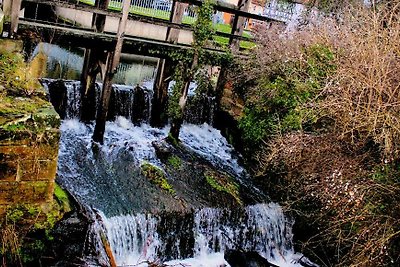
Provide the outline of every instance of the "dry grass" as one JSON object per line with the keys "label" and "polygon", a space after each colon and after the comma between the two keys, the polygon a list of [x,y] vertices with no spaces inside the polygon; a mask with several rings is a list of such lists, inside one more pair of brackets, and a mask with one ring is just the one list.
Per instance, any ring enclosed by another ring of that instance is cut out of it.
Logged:
{"label": "dry grass", "polygon": [[[375,166],[386,167],[375,162],[377,150],[371,143],[350,144],[331,134],[321,135],[297,134],[285,135],[272,141],[266,150],[259,155],[260,165],[265,168],[260,170],[259,175],[264,176],[266,187],[270,187],[276,198],[280,198],[286,208],[301,217],[305,218],[320,230],[303,243],[305,248],[328,254],[331,262],[325,262],[324,266],[391,266],[391,262],[400,262],[395,247],[399,244],[400,234],[400,209],[396,206],[400,199],[400,187],[398,183],[389,179],[390,175],[394,176],[400,172],[392,174],[383,172]],[[267,173],[274,173],[272,177]]]}
{"label": "dry grass", "polygon": [[[320,118],[329,122],[329,127],[310,133],[298,132],[282,135],[278,133],[265,142],[266,147],[258,156],[258,172],[266,189],[271,188],[273,198],[281,200],[286,207],[315,227],[321,227],[304,243],[305,247],[328,253],[324,266],[400,266],[400,178],[400,34],[400,0],[394,0],[369,8],[361,6],[350,6],[334,19],[327,19],[317,25],[309,24],[293,35],[288,36],[277,30],[267,34],[260,31],[260,49],[255,51],[254,60],[244,62],[244,70],[250,72],[239,78],[243,84],[252,86],[258,77],[279,73],[280,69],[287,67],[287,62],[304,60],[304,48],[314,44],[322,44],[335,51],[336,70],[326,78],[326,83],[316,98],[304,104],[304,108],[309,109]],[[262,94],[267,94],[272,92],[259,92],[251,95],[256,99]]]}
{"label": "dry grass", "polygon": [[332,39],[340,52],[338,68],[336,74],[325,89],[324,94],[326,98],[318,107],[336,121],[336,127],[343,137],[360,138],[365,139],[371,137],[376,143],[380,144],[388,160],[392,160],[399,154],[400,142],[400,30],[400,0],[391,1],[391,6],[381,6],[371,10],[366,10],[362,8],[351,8],[343,17],[343,22],[334,26]]}
{"label": "dry grass", "polygon": [[[14,225],[13,224],[9,224],[0,229],[0,237],[1,251],[0,255],[3,255],[3,258],[1,264],[2,267],[6,267],[9,260],[13,265],[14,266],[22,266],[22,263],[20,255],[20,239],[18,235]],[[8,257],[8,260],[5,258]]]}

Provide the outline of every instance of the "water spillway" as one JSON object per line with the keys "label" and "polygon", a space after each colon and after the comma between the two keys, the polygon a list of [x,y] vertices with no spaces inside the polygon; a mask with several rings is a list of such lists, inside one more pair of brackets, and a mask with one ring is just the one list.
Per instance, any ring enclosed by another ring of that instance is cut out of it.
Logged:
{"label": "water spillway", "polygon": [[[240,164],[240,158],[219,131],[206,123],[196,124],[187,122],[183,125],[181,133],[181,149],[170,154],[165,158],[160,156],[158,143],[167,136],[169,127],[153,128],[147,124],[152,90],[144,90],[142,96],[148,104],[142,111],[139,123],[133,119],[135,110],[136,96],[133,86],[114,86],[114,112],[107,123],[103,146],[91,142],[94,127],[93,123],[85,124],[79,121],[80,109],[80,83],[75,81],[64,81],[64,118],[61,128],[62,133],[58,169],[58,182],[76,197],[79,202],[94,213],[95,222],[92,227],[93,234],[104,232],[119,266],[148,266],[152,263],[164,264],[168,266],[202,266],[206,267],[229,266],[224,257],[224,253],[229,250],[256,251],[270,262],[280,266],[303,266],[298,262],[302,255],[294,252],[292,241],[292,221],[285,217],[280,206],[273,203],[256,203],[267,199],[257,195],[246,172]],[[143,176],[142,164],[150,164],[160,169],[173,189],[173,193],[163,190]],[[241,202],[224,191],[219,191],[212,188],[207,173],[212,173],[215,179],[222,177],[230,177],[233,181],[225,186],[233,184],[238,188],[237,196],[251,195]],[[95,246],[99,249],[98,261],[107,265],[107,260],[98,237],[89,242],[100,243]],[[44,80],[44,84],[50,88],[52,80]],[[97,85],[98,100],[101,86]],[[178,158],[179,163],[170,163]]]}
{"label": "water spillway", "polygon": [[249,206],[239,212],[225,209],[207,208],[198,210],[190,216],[183,217],[180,223],[173,223],[173,219],[161,218],[156,216],[139,214],[118,216],[103,219],[108,237],[118,263],[122,265],[136,265],[146,261],[154,262],[158,260],[171,264],[184,263],[191,263],[191,266],[223,266],[228,264],[223,257],[225,249],[239,249],[257,251],[270,261],[281,266],[300,266],[295,263],[295,255],[292,246],[291,222],[285,218],[281,209],[277,204],[260,204]]}

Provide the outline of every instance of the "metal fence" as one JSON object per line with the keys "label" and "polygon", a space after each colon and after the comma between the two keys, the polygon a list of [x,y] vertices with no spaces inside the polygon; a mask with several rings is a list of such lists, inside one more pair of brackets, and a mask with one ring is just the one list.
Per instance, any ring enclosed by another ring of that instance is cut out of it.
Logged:
{"label": "metal fence", "polygon": [[[173,0],[131,0],[130,13],[158,19],[169,20],[172,10],[172,6]],[[269,0],[264,7],[258,6],[251,10],[249,12],[281,21],[288,22],[291,18],[293,13],[294,5],[295,4],[282,1],[283,0]],[[197,18],[196,9],[197,7],[193,5],[187,5],[185,9],[182,22],[185,24],[193,24]],[[223,26],[223,24],[228,24],[223,27],[216,26],[217,31],[222,28],[225,32],[230,22],[223,19],[223,12],[216,12],[213,16],[213,24]],[[123,5],[123,0],[111,0],[108,9],[121,10]],[[77,0],[81,2],[94,5],[96,0]],[[230,30],[226,31],[230,33]]]}
{"label": "metal fence", "polygon": [[[141,15],[149,17],[162,19],[167,20],[169,19],[172,11],[172,0],[131,0],[130,13],[135,14]],[[195,6],[189,4],[185,9],[183,19],[183,23],[190,24],[195,23],[197,16],[195,10]],[[109,9],[121,10],[123,5],[123,0],[112,0],[109,5]],[[95,0],[82,0],[82,2],[95,5]]]}
{"label": "metal fence", "polygon": [[272,0],[266,4],[262,15],[266,17],[280,21],[287,22],[291,19],[294,12],[295,6],[296,4],[292,2],[283,1],[279,0]]}

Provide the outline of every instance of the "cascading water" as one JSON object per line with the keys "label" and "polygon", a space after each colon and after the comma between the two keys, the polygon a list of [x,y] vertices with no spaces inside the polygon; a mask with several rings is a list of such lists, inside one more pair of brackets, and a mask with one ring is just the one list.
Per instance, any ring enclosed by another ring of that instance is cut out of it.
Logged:
{"label": "cascading water", "polygon": [[[189,263],[193,266],[222,266],[227,264],[223,256],[225,249],[240,249],[252,251],[257,251],[271,262],[280,266],[301,266],[295,262],[302,256],[294,253],[291,241],[292,237],[291,229],[292,223],[285,218],[281,209],[277,204],[259,204],[246,207],[242,212],[211,208],[206,208],[196,211],[193,215],[192,220],[185,220],[186,226],[179,225],[179,229],[169,228],[169,235],[165,236],[157,231],[164,227],[157,216],[138,214],[134,215],[116,216],[109,218],[103,217],[105,228],[116,259],[119,265],[132,265],[136,266],[147,261],[152,262],[159,260],[169,260],[171,256],[182,257],[181,250],[182,243],[187,244],[192,242],[192,250],[187,252],[191,258],[183,260],[170,260],[167,264]],[[184,236],[175,234],[182,229],[186,229]],[[165,255],[165,251],[169,251],[169,255]],[[172,237],[173,241],[167,240]]]}
{"label": "cascading water", "polygon": [[[65,118],[61,126],[62,135],[59,155],[58,174],[58,182],[74,194],[78,201],[91,209],[98,211],[98,218],[93,226],[93,232],[105,231],[118,265],[147,266],[149,262],[158,262],[167,265],[202,266],[206,267],[229,266],[224,259],[224,251],[231,249],[240,249],[257,252],[271,262],[281,266],[301,266],[297,260],[303,256],[293,251],[291,230],[292,222],[284,217],[282,210],[277,204],[257,204],[238,209],[218,208],[207,208],[200,202],[185,207],[185,212],[176,204],[180,197],[179,192],[175,196],[154,190],[154,186],[140,177],[140,167],[143,162],[148,162],[161,168],[166,167],[157,156],[153,142],[167,137],[169,128],[157,129],[143,123],[139,127],[132,122],[135,103],[135,95],[130,87],[114,86],[114,102],[121,104],[114,107],[115,121],[107,123],[103,145],[93,145],[91,141],[94,125],[78,122],[80,105],[79,82],[67,81],[65,85],[68,105]],[[242,184],[246,183],[246,172],[239,164],[233,149],[222,136],[219,131],[206,124],[184,124],[180,135],[182,146],[204,159],[216,168],[230,174]],[[178,184],[181,182],[171,179],[172,183]],[[101,242],[99,237],[91,242]],[[107,262],[104,255],[100,262]],[[146,101],[150,102],[150,92]],[[101,251],[101,244],[96,247]],[[44,81],[48,84],[52,81]]]}

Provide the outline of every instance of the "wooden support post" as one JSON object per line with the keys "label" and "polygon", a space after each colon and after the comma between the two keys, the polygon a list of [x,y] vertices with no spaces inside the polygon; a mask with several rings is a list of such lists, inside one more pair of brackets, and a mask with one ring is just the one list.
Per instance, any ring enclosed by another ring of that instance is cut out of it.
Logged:
{"label": "wooden support post", "polygon": [[[189,4],[173,1],[172,9],[169,21],[176,24],[181,24],[182,22],[185,9],[188,5]],[[178,42],[180,30],[175,28],[167,27],[166,41],[177,44],[176,43]]]}
{"label": "wooden support post", "polygon": [[[157,72],[154,83],[154,93],[152,101],[152,106],[150,124],[154,127],[162,127],[166,124],[167,120],[167,112],[168,90],[169,83],[173,74],[173,69],[172,67],[173,63],[171,59],[159,59],[157,68]],[[188,4],[175,1],[173,1],[172,9],[169,21],[177,24],[181,24],[183,19],[184,11]],[[174,29],[169,27],[167,30],[166,41],[173,43],[178,43],[180,29]]]}
{"label": "wooden support post", "polygon": [[[233,35],[237,35],[242,36],[246,19],[245,17],[242,17],[237,14],[236,14],[233,21],[231,34]],[[250,4],[251,0],[239,0],[238,6],[239,10],[247,12],[250,6]],[[232,50],[239,50],[240,40],[231,36],[229,42],[230,46]]]}
{"label": "wooden support post", "polygon": [[105,127],[112,88],[112,80],[115,74],[118,65],[120,61],[120,57],[122,48],[125,31],[130,7],[130,0],[123,0],[123,4],[122,17],[119,24],[117,35],[117,39],[114,52],[110,52],[108,56],[106,72],[103,83],[103,87],[101,101],[97,115],[95,128],[93,136],[93,140],[102,144],[104,137]]}
{"label": "wooden support post", "polygon": [[[96,110],[95,95],[96,95],[95,88],[96,77],[105,67],[107,57],[107,53],[103,49],[99,48],[95,48],[91,49],[87,48],[84,55],[84,63],[81,76],[81,121],[88,122],[95,119]],[[97,14],[95,13],[92,18],[92,28],[97,32],[104,32],[105,25],[106,19],[106,15]],[[94,5],[98,8],[102,9],[107,10],[110,0],[96,0]]]}
{"label": "wooden support post", "polygon": [[168,59],[159,59],[157,67],[157,71],[153,88],[154,88],[154,92],[152,100],[152,105],[150,121],[151,126],[156,127],[162,127],[166,124],[168,119],[167,112],[168,90],[169,83],[171,79],[173,72],[172,66],[173,62]]}
{"label": "wooden support post", "polygon": [[17,31],[18,27],[19,15],[20,13],[22,0],[12,0],[11,4],[10,17],[10,35],[12,38]]}

